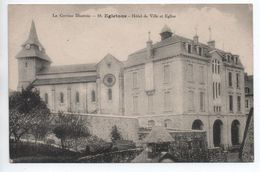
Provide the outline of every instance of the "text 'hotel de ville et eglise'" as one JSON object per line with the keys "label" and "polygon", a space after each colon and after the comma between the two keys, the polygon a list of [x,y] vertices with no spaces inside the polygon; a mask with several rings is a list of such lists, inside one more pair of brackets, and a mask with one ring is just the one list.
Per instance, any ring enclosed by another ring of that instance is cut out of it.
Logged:
{"label": "text 'hotel de ville et eglise'", "polygon": [[78,114],[89,119],[90,132],[104,139],[109,139],[112,126],[117,125],[125,139],[138,141],[138,129],[143,128],[150,128],[154,126],[160,126],[170,130],[202,130],[207,132],[208,147],[221,146],[231,146],[241,143],[246,121],[244,82],[244,69],[238,55],[215,48],[215,40],[209,40],[207,44],[201,43],[197,34],[191,40],[173,33],[169,27],[165,25],[160,32],[161,40],[155,43],[149,38],[143,48],[130,54],[126,61],[121,61],[109,53],[100,62],[93,64],[86,64],[55,66],[51,65],[52,60],[46,53],[45,49],[38,39],[34,22],[32,23],[28,39],[22,45],[22,49],[17,55],[19,74],[18,90],[32,85],[40,91],[40,95],[54,114],[60,111],[70,114]]}

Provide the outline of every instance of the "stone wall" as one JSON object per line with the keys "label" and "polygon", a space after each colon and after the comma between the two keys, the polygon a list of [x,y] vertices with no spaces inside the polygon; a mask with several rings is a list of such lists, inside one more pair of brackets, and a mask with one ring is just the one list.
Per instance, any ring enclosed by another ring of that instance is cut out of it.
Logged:
{"label": "stone wall", "polygon": [[94,114],[90,114],[86,115],[78,114],[80,115],[88,122],[88,126],[91,134],[103,139],[106,141],[111,141],[111,137],[110,134],[114,125],[116,125],[124,140],[130,140],[134,141],[134,142],[138,140],[138,135],[137,135],[139,127],[138,122],[138,120],[134,118],[119,116],[106,115]]}
{"label": "stone wall", "polygon": [[227,151],[223,151],[223,149],[218,147],[219,148],[212,148],[208,149],[208,161],[211,162],[227,162]]}

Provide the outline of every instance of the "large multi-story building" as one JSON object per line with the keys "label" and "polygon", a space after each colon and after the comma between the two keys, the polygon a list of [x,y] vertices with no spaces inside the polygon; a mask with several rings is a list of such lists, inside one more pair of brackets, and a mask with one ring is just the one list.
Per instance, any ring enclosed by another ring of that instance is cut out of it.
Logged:
{"label": "large multi-story building", "polygon": [[[133,132],[137,130],[130,130],[129,126],[142,127],[150,127],[158,125],[173,129],[190,130],[190,129],[207,131],[208,142],[210,147],[223,145],[228,146],[236,145],[241,142],[246,119],[245,113],[244,70],[238,55],[220,50],[215,47],[215,41],[211,40],[206,44],[201,43],[197,34],[191,39],[174,34],[168,26],[164,26],[160,34],[161,40],[154,44],[149,37],[145,47],[129,55],[128,60],[121,62],[109,53],[98,64],[88,64],[57,66],[51,66],[51,60],[46,53],[44,48],[38,39],[34,23],[32,24],[28,40],[22,45],[22,49],[17,55],[19,71],[19,80],[18,89],[24,88],[30,84],[34,85],[40,92],[41,96],[53,112],[61,111],[88,115],[92,118],[99,117],[98,126],[92,125],[94,127],[104,127],[112,117],[117,125],[123,124],[122,128],[128,127],[125,132]],[[125,119],[137,121],[137,125],[131,125]],[[104,137],[105,128],[99,130]]]}

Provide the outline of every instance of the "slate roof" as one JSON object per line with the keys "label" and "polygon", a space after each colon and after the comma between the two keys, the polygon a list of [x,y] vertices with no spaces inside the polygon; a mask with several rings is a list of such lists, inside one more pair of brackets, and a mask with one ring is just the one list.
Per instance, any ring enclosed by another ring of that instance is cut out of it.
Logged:
{"label": "slate roof", "polygon": [[53,66],[47,67],[49,68],[44,68],[44,69],[37,73],[37,75],[41,75],[56,74],[67,73],[84,72],[96,72],[96,64],[92,63],[88,64],[83,64],[67,65]]}
{"label": "slate roof", "polygon": [[159,126],[154,126],[149,134],[145,139],[144,142],[147,143],[156,143],[161,142],[159,143],[168,142],[173,142],[174,140],[174,139],[166,129],[165,127]]}
{"label": "slate roof", "polygon": [[[149,59],[145,58],[147,57],[146,52],[146,48],[144,48],[139,50],[138,50],[133,53],[129,55],[127,61],[124,62],[125,66],[125,67],[129,67],[146,63]],[[173,44],[180,42],[188,42],[193,43],[193,40],[176,34],[173,35],[173,36],[163,40],[154,44],[153,44],[152,48],[155,49]],[[222,50],[216,48],[212,48],[206,44],[198,42],[200,43],[196,44],[206,49],[207,50],[207,54],[211,51],[215,50],[223,59],[228,52],[226,52]],[[159,59],[164,58],[166,57],[160,56],[156,57],[153,58],[155,59]],[[241,66],[243,65],[241,63],[239,59],[238,65]]]}
{"label": "slate roof", "polygon": [[[45,53],[45,50],[43,46],[40,42],[38,38],[34,21],[32,21],[30,30],[28,38],[22,45],[22,50],[17,54],[16,58],[31,57],[37,57],[43,60],[51,62],[51,60],[49,56]],[[27,44],[31,45],[30,49],[26,49],[25,47]],[[41,47],[42,51],[39,50],[39,47]]]}
{"label": "slate roof", "polygon": [[34,86],[45,85],[49,85],[62,84],[79,83],[96,82],[96,80],[97,76],[93,75],[94,76],[90,76],[74,77],[58,78],[42,79],[37,79],[32,83]]}

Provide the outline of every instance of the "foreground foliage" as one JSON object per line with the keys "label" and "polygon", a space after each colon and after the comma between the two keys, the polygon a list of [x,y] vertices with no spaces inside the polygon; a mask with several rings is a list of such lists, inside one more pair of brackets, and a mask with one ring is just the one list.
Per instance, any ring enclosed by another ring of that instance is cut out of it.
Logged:
{"label": "foreground foliage", "polygon": [[28,133],[31,132],[36,136],[36,141],[39,137],[43,137],[47,132],[47,128],[48,121],[50,118],[50,111],[43,100],[41,99],[38,91],[32,87],[27,87],[29,88],[24,89],[20,92],[14,92],[9,98],[9,132],[11,137],[14,137],[15,142],[18,142],[23,135]]}

